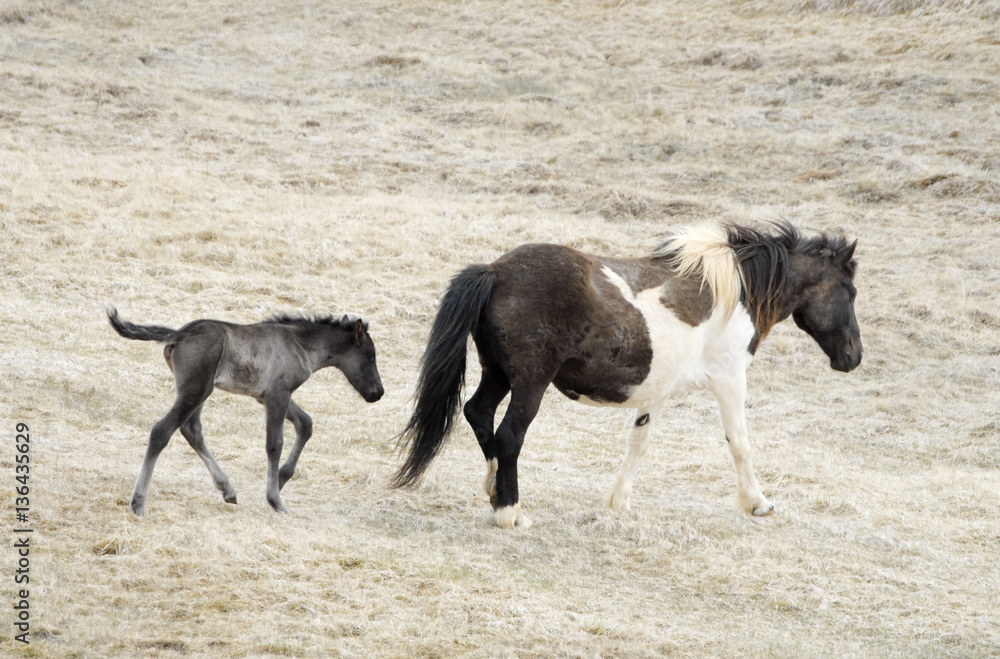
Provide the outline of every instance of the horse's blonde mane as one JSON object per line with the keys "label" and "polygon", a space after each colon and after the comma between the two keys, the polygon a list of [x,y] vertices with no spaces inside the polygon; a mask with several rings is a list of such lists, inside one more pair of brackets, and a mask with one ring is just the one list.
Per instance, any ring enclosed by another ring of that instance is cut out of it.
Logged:
{"label": "horse's blonde mane", "polygon": [[739,303],[742,287],[742,273],[734,251],[730,244],[727,225],[720,222],[679,228],[655,251],[656,255],[669,258],[678,275],[683,277],[700,275],[703,286],[707,284],[713,297],[715,305],[724,308],[727,320]]}

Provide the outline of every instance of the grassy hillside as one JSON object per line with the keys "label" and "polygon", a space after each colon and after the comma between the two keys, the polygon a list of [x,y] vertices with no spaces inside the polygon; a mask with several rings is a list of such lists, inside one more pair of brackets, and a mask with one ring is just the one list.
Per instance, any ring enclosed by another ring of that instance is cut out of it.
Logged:
{"label": "grassy hillside", "polygon": [[[14,529],[14,424],[31,428],[31,646],[14,642],[10,607],[0,627],[0,646],[28,657],[421,656],[986,657],[999,648],[1000,493],[1000,181],[1000,31],[995,3],[956,0],[617,2],[150,2],[42,0],[0,4],[0,410],[7,447],[0,451],[0,510]],[[785,218],[806,231],[839,231],[859,240],[858,311],[866,357],[855,373],[835,373],[811,339],[786,322],[765,341],[749,374],[748,418],[759,479],[777,514],[756,520],[736,510],[734,469],[708,393],[671,402],[637,478],[630,513],[611,514],[602,503],[625,451],[630,412],[587,408],[549,390],[520,460],[522,504],[536,525],[524,532],[495,529],[481,488],[483,458],[464,421],[417,490],[391,491],[386,482],[400,462],[392,440],[405,424],[427,333],[448,278],[467,263],[489,261],[524,241],[556,242],[615,257],[648,253],[670,227],[715,218],[754,222]],[[170,406],[174,386],[158,346],[122,340],[105,323],[108,303],[129,320],[177,327],[200,316],[249,323],[278,312],[361,312],[371,323],[387,395],[367,406],[336,371],[318,372],[295,397],[315,420],[315,433],[283,495],[291,514],[275,515],[264,502],[264,410],[252,400],[217,392],[203,414],[207,442],[239,493],[239,506],[224,505],[204,466],[178,434],[159,460],[142,520],[129,513],[128,500],[151,426]],[[0,558],[5,597],[15,599],[13,533],[6,531]]]}

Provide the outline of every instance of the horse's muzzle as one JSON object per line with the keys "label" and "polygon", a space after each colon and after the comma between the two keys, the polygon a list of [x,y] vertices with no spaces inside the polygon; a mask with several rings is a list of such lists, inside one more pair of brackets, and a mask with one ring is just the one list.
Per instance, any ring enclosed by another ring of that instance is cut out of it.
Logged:
{"label": "horse's muzzle", "polygon": [[376,402],[382,398],[384,394],[384,388],[380,384],[377,389],[364,393],[363,397],[367,403],[372,403]]}
{"label": "horse's muzzle", "polygon": [[831,358],[831,367],[835,370],[843,372],[849,372],[858,367],[862,360],[863,349],[860,338],[851,337],[848,341],[844,349],[840,350],[835,357]]}

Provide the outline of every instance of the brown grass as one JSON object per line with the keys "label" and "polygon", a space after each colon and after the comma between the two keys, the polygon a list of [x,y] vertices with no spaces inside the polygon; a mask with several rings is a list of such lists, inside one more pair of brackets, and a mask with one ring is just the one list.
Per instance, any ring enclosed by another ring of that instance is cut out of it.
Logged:
{"label": "brown grass", "polygon": [[[995,3],[961,1],[853,2],[293,2],[40,2],[10,2],[0,13],[0,414],[7,425],[0,504],[13,509],[13,425],[25,421],[32,429],[33,645],[23,653],[54,657],[293,656],[703,656],[986,657],[999,648],[1000,331],[998,38]],[[787,322],[771,333],[750,373],[749,418],[760,480],[779,511],[771,519],[750,519],[735,510],[735,478],[710,396],[692,395],[673,404],[639,473],[630,514],[607,513],[601,504],[624,452],[629,413],[587,408],[550,393],[527,439],[521,465],[523,503],[536,525],[525,533],[494,530],[481,491],[482,457],[464,423],[414,492],[385,488],[398,460],[391,440],[407,420],[420,355],[439,295],[453,272],[529,241],[550,241],[620,256],[649,252],[670,226],[716,217],[753,221],[783,217],[806,229],[845,231],[859,240],[858,309],[867,356],[858,372],[835,374],[813,342]],[[109,302],[131,320],[177,326],[198,316],[250,322],[279,311],[359,312],[370,318],[388,394],[366,406],[335,371],[317,374],[297,395],[317,429],[284,496],[292,514],[277,516],[263,502],[263,416],[254,402],[219,392],[204,414],[207,441],[239,492],[240,506],[224,505],[200,462],[179,436],[163,454],[154,475],[145,519],[133,518],[126,507],[150,426],[169,406],[173,385],[158,348],[117,338],[102,317]],[[8,532],[0,560],[7,598],[12,598],[14,557]],[[13,648],[9,609],[0,633],[2,653]]]}

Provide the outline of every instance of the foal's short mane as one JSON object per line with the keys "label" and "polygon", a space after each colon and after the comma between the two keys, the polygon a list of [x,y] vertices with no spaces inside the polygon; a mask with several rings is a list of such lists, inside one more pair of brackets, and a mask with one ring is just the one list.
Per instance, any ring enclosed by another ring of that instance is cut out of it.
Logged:
{"label": "foal's short mane", "polygon": [[357,316],[352,314],[340,316],[335,316],[331,314],[320,314],[311,316],[285,313],[278,313],[261,322],[263,323],[284,324],[289,324],[302,327],[310,325],[323,324],[329,325],[335,327],[345,327],[350,325],[361,319],[366,332],[368,329],[368,322]]}
{"label": "foal's short mane", "polygon": [[[733,223],[717,223],[680,229],[655,250],[654,256],[668,259],[680,276],[699,274],[710,289],[716,304],[725,308],[728,318],[738,302],[745,302],[761,340],[780,319],[784,309],[789,253],[798,253],[810,256],[845,253],[851,248],[845,237],[822,234],[816,237],[805,237],[787,221],[776,221],[769,224],[770,232]],[[856,263],[852,259],[843,265],[850,276],[854,275]]]}

